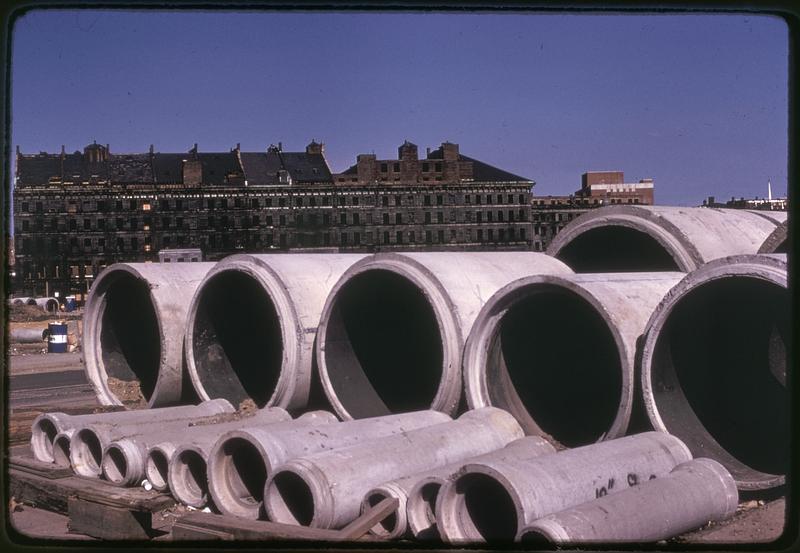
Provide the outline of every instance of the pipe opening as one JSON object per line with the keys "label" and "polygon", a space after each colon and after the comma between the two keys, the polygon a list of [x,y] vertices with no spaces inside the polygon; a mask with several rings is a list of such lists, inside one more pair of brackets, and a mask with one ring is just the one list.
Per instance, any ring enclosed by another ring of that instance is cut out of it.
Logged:
{"label": "pipe opening", "polygon": [[28,298],[25,303],[28,305],[34,306],[37,305],[36,300],[33,298]]}
{"label": "pipe opening", "polygon": [[599,272],[677,271],[681,270],[669,251],[654,238],[645,232],[622,226],[603,226],[590,229],[578,235],[558,252],[556,257],[578,273]]}
{"label": "pipe opening", "polygon": [[54,313],[58,311],[59,305],[57,301],[58,300],[50,299],[45,303],[45,309],[47,312]]}
{"label": "pipe opening", "polygon": [[103,449],[99,439],[94,432],[88,429],[83,429],[78,431],[74,438],[72,445],[71,458],[73,461],[72,465],[76,472],[85,476],[98,476],[101,472],[101,466]]}
{"label": "pipe opening", "polygon": [[313,519],[315,507],[312,491],[306,482],[297,474],[287,471],[283,471],[276,474],[268,491],[271,510],[276,520],[308,527]]}
{"label": "pipe opening", "polygon": [[[698,286],[677,301],[656,340],[651,361],[651,380],[655,402],[666,428],[685,442],[695,456],[718,457],[721,448],[747,467],[725,467],[743,479],[760,478],[759,472],[775,475],[785,474],[788,469],[790,436],[788,391],[785,384],[786,362],[786,346],[789,336],[789,293],[785,288],[757,278],[737,276],[712,280]],[[710,434],[720,447],[708,440]]]}
{"label": "pipe opening", "polygon": [[53,443],[52,453],[53,455],[53,461],[56,466],[63,467],[70,467],[70,438],[66,435],[61,435],[56,438]]}
{"label": "pipe opening", "polygon": [[181,499],[185,498],[193,503],[199,504],[207,499],[208,495],[208,480],[206,463],[201,454],[193,450],[184,450],[179,453],[174,462],[178,463],[178,482],[183,493]]}
{"label": "pipe opening", "polygon": [[165,453],[159,449],[152,449],[149,453],[146,464],[146,474],[147,478],[153,485],[157,489],[163,489],[167,487],[168,477],[168,469],[169,461]]}
{"label": "pipe opening", "polygon": [[509,411],[520,423],[528,434],[546,433],[562,444],[571,447],[597,442],[612,425],[617,415],[622,395],[622,362],[615,339],[606,321],[589,302],[572,291],[552,285],[535,285],[525,289],[505,313],[491,336],[487,350],[486,377],[491,404]]}
{"label": "pipe opening", "polygon": [[247,399],[251,399],[260,407],[264,407],[273,395],[281,370],[283,354],[283,343],[280,318],[268,293],[255,278],[242,272],[231,270],[218,273],[206,282],[200,292],[193,328],[193,358],[197,374],[208,396],[226,398],[236,405]]}
{"label": "pipe opening", "polygon": [[436,523],[435,507],[439,492],[441,488],[441,483],[437,482],[431,482],[425,484],[419,489],[419,501],[409,501],[408,506],[408,516],[410,521],[413,518],[419,527],[425,526],[425,528],[418,531],[416,537],[420,539],[438,539],[439,535]]}
{"label": "pipe opening", "polygon": [[788,252],[788,240],[784,240],[777,245],[772,253],[782,253],[787,254]]}
{"label": "pipe opening", "polygon": [[[386,536],[393,533],[397,530],[398,522],[398,517],[396,512],[393,512],[373,527],[371,530],[375,535]],[[374,507],[384,500],[390,497],[388,494],[375,492],[369,495],[367,499],[367,503],[370,508]]]}
{"label": "pipe opening", "polygon": [[221,466],[223,482],[228,492],[233,500],[243,506],[250,506],[262,504],[263,492],[267,477],[266,466],[257,448],[247,440],[240,438],[231,438],[222,445],[222,459]]}
{"label": "pipe opening", "polygon": [[457,515],[458,523],[461,528],[461,533],[469,539],[482,539],[488,541],[513,541],[517,533],[517,514],[513,500],[503,486],[494,479],[484,474],[472,473],[463,476],[457,480],[455,490],[460,498]]}
{"label": "pipe opening", "polygon": [[138,382],[139,388],[145,399],[149,400],[153,393],[158,376],[161,352],[161,344],[159,324],[146,282],[128,273],[121,272],[109,283],[105,293],[105,305],[101,315],[99,332],[102,361],[108,376],[127,382],[133,381]]}
{"label": "pipe opening", "polygon": [[41,418],[36,423],[32,431],[32,448],[36,458],[44,460],[49,460],[53,458],[53,448],[55,439],[58,433],[58,430],[53,422],[46,418]]}
{"label": "pipe opening", "polygon": [[126,479],[128,471],[128,465],[127,460],[123,451],[115,445],[112,445],[107,448],[106,454],[103,459],[102,464],[104,475],[110,482],[119,483]]}
{"label": "pipe opening", "polygon": [[546,548],[552,547],[552,541],[544,534],[533,529],[529,529],[520,536],[520,542],[524,543],[531,546],[536,550],[536,546],[540,546]]}
{"label": "pipe opening", "polygon": [[443,372],[443,358],[442,337],[434,311],[423,291],[405,277],[387,270],[369,270],[354,277],[341,287],[335,298],[328,322],[324,354],[328,377],[338,399],[354,418],[361,418],[428,409],[436,395]]}

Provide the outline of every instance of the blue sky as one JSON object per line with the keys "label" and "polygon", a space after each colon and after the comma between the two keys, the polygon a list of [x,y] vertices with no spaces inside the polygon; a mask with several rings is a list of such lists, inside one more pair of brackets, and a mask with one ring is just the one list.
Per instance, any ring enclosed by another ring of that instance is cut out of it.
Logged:
{"label": "blue sky", "polygon": [[580,174],[588,170],[624,170],[628,181],[654,177],[658,204],[697,205],[709,194],[719,198],[764,196],[769,178],[775,194],[785,194],[787,182],[788,30],[781,19],[748,15],[586,15],[411,13],[321,13],[38,10],[16,21],[12,55],[12,143],[26,153],[80,149],[95,139],[115,152],[145,152],[152,142],[157,151],[187,151],[196,141],[201,151],[228,150],[238,142],[244,150],[257,151],[281,140],[286,150],[301,150],[312,138],[325,142],[329,165],[337,172],[351,165],[358,153],[374,152],[380,157],[396,157],[397,146],[407,138],[424,150],[446,141],[460,143],[462,153],[535,180],[537,195],[570,193],[580,187]]}

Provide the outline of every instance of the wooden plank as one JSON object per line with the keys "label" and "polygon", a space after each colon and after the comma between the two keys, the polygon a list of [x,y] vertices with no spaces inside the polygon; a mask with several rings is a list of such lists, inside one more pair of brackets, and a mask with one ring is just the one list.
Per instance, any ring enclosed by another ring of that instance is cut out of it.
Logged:
{"label": "wooden plank", "polygon": [[74,476],[57,479],[51,479],[14,469],[9,470],[10,491],[17,501],[57,512],[66,513],[68,508],[67,501],[70,496],[112,507],[117,507],[133,511],[156,512],[175,505],[175,501],[171,496],[153,491],[147,491],[141,488],[122,488],[111,485],[101,480],[84,478]]}
{"label": "wooden plank", "polygon": [[69,517],[68,526],[70,530],[76,532],[100,539],[135,540],[146,540],[150,538],[152,533],[152,512],[134,511],[70,497],[68,501],[68,513]]}
{"label": "wooden plank", "polygon": [[342,541],[355,541],[363,536],[374,526],[390,515],[397,511],[399,504],[399,499],[387,497],[374,506],[369,509],[359,517],[339,531],[339,535],[338,539]]}
{"label": "wooden plank", "polygon": [[74,476],[73,470],[69,467],[59,467],[52,463],[48,463],[36,460],[32,457],[12,456],[9,461],[9,468],[50,479],[56,479]]}

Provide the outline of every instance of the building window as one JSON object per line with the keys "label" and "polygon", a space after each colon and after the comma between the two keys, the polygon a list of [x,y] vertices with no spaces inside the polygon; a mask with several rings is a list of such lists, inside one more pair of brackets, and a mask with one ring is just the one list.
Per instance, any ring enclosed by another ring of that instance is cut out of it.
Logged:
{"label": "building window", "polygon": [[444,231],[442,230],[438,230],[437,233],[437,238],[439,243],[444,243]]}
{"label": "building window", "polygon": [[478,242],[482,242],[483,240],[483,229],[478,229],[477,232],[477,240]]}
{"label": "building window", "polygon": [[281,226],[285,226],[286,224],[286,219],[285,215],[280,215],[279,218],[279,225]]}
{"label": "building window", "polygon": [[326,246],[330,246],[330,239],[331,237],[329,232],[326,232],[323,236],[323,245]]}
{"label": "building window", "polygon": [[443,212],[437,212],[437,223],[441,224],[442,222],[443,224]]}
{"label": "building window", "polygon": [[476,222],[478,223],[482,223],[483,221],[483,213],[479,211],[477,212],[476,213]]}
{"label": "building window", "polygon": [[426,162],[422,164],[422,171],[425,172],[429,172],[429,163]]}
{"label": "building window", "polygon": [[427,244],[431,244],[432,242],[432,232],[430,231],[425,231],[425,241]]}
{"label": "building window", "polygon": [[148,202],[144,202],[142,205],[143,212],[144,211],[150,211],[151,209],[151,204]]}
{"label": "building window", "polygon": [[24,212],[28,212],[29,210],[29,206],[28,202],[22,202],[21,207],[21,211]]}
{"label": "building window", "polygon": [[341,213],[340,216],[340,224],[342,225],[346,225],[347,223],[346,213]]}
{"label": "building window", "polygon": [[520,240],[526,240],[526,233],[525,228],[520,228],[519,231],[519,236]]}
{"label": "building window", "polygon": [[389,205],[388,198],[389,200],[388,196],[383,196],[382,199],[382,204],[383,206],[387,206]]}
{"label": "building window", "polygon": [[359,225],[360,223],[360,217],[358,213],[355,213],[352,215],[352,219],[353,225]]}
{"label": "building window", "polygon": [[393,171],[396,173],[400,172],[400,163],[394,163],[393,166]]}
{"label": "building window", "polygon": [[395,224],[402,224],[402,214],[400,213],[396,213],[395,216]]}
{"label": "building window", "polygon": [[502,211],[498,211],[497,214],[497,218],[498,222],[503,222],[504,220],[504,214]]}
{"label": "building window", "polygon": [[490,242],[494,241],[494,233],[493,229],[488,229],[487,232],[487,237]]}
{"label": "building window", "polygon": [[353,237],[353,244],[357,246],[361,244],[361,237],[359,232],[354,232]]}
{"label": "building window", "polygon": [[381,163],[380,167],[380,171],[383,173],[387,173],[388,171],[388,167],[387,163]]}
{"label": "building window", "polygon": [[450,232],[450,241],[452,242],[456,242],[457,240],[457,234],[456,229],[451,229]]}
{"label": "building window", "polygon": [[398,244],[403,244],[402,231],[397,231],[396,234],[396,243]]}
{"label": "building window", "polygon": [[348,242],[348,236],[346,232],[342,232],[340,236],[340,243],[342,246],[346,246]]}
{"label": "building window", "polygon": [[430,206],[431,204],[431,196],[429,195],[425,195],[424,198],[424,205],[426,206]]}
{"label": "building window", "polygon": [[303,198],[299,196],[298,196],[296,197],[295,198],[295,206],[302,206],[303,204]]}
{"label": "building window", "polygon": [[22,223],[22,230],[24,231],[28,231],[29,229],[29,221],[27,220],[23,220]]}
{"label": "building window", "polygon": [[493,222],[493,212],[489,211],[486,213],[487,217],[487,222]]}
{"label": "building window", "polygon": [[413,231],[409,233],[409,243],[415,243],[416,239],[416,235]]}
{"label": "building window", "polygon": [[437,205],[443,205],[443,196],[441,195],[437,195],[436,199],[437,201]]}
{"label": "building window", "polygon": [[383,224],[385,225],[389,225],[390,223],[389,213],[383,213]]}
{"label": "building window", "polygon": [[475,197],[475,204],[480,205],[482,202],[482,198],[480,195],[476,194]]}
{"label": "building window", "polygon": [[424,219],[426,224],[430,224],[431,222],[431,213],[426,211],[425,214]]}
{"label": "building window", "polygon": [[394,198],[394,205],[396,206],[400,206],[402,202],[402,197],[399,195],[395,195]]}

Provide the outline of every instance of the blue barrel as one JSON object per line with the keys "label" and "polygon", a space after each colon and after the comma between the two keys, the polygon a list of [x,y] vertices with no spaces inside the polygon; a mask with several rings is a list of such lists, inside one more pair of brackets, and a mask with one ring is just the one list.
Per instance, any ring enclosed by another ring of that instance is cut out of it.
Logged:
{"label": "blue barrel", "polygon": [[67,312],[71,312],[75,310],[76,308],[76,301],[75,296],[67,296],[65,299],[65,309]]}
{"label": "blue barrel", "polygon": [[54,323],[49,323],[48,327],[49,331],[48,344],[48,353],[63,353],[67,352],[67,324],[56,322]]}

